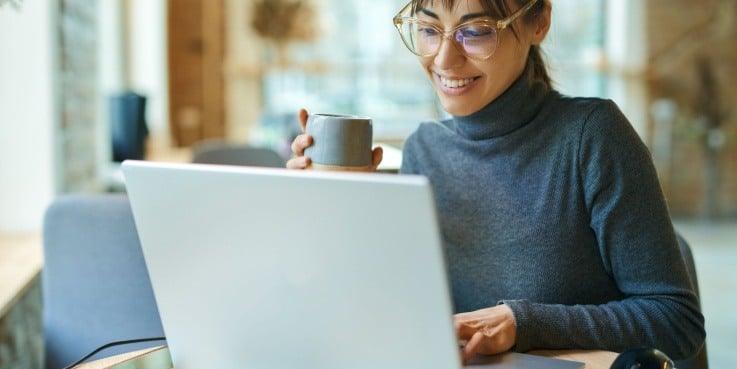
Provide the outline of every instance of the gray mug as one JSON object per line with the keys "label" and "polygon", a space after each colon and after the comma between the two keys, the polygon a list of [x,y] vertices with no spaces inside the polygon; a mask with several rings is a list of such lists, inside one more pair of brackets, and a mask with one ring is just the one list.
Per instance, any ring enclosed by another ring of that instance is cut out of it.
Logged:
{"label": "gray mug", "polygon": [[325,170],[360,171],[368,170],[372,163],[372,141],[373,137],[372,122],[371,118],[351,115],[327,114],[311,114],[308,118],[305,131],[313,137],[313,144],[305,150],[305,155],[310,157],[312,162],[312,169]]}

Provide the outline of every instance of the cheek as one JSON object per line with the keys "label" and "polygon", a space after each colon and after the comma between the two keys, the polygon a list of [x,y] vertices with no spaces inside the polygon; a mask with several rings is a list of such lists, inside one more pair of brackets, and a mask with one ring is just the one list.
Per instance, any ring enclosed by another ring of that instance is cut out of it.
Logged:
{"label": "cheek", "polygon": [[493,80],[493,84],[503,87],[512,83],[523,73],[527,60],[528,52],[521,47],[524,47],[512,39],[507,42],[504,47],[497,51],[492,60],[484,65],[479,65],[486,75]]}
{"label": "cheek", "polygon": [[502,36],[499,40],[498,46],[496,52],[495,57],[499,57],[504,59],[506,64],[517,64],[521,58],[525,56],[530,46],[530,43],[527,39],[527,35],[523,33],[518,34],[518,36],[515,36],[511,29],[507,29],[502,32]]}
{"label": "cheek", "polygon": [[429,58],[418,57],[418,60],[423,69],[428,73],[432,73],[430,72],[431,70],[432,60],[433,59]]}

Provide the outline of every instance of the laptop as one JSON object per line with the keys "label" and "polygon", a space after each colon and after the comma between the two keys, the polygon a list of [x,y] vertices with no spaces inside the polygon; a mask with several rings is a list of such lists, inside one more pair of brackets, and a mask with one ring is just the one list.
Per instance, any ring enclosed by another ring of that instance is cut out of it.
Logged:
{"label": "laptop", "polygon": [[[344,173],[212,165],[159,163],[128,160],[122,164],[125,183],[174,367],[178,369],[222,368],[284,368],[357,369],[460,368],[460,357],[452,320],[452,307],[431,185],[425,177],[370,173]],[[498,369],[525,368],[573,369],[584,367],[581,363],[521,354],[511,353],[475,360],[473,365]]]}

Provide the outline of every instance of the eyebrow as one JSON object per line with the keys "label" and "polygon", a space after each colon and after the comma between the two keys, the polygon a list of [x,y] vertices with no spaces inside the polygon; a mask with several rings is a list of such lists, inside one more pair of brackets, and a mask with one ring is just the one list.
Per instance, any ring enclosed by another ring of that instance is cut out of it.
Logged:
{"label": "eyebrow", "polygon": [[[488,13],[480,12],[476,13],[471,13],[461,16],[460,21],[460,22],[464,22],[473,19],[480,18],[491,17]],[[428,16],[439,20],[439,16],[435,13],[431,11],[426,8],[420,8],[418,11]]]}

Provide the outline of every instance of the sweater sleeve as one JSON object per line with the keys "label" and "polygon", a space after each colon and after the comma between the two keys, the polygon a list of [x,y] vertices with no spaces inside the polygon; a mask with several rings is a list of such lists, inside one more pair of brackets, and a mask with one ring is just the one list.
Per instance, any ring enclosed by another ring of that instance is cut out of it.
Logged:
{"label": "sweater sleeve", "polygon": [[602,263],[621,291],[622,298],[602,305],[560,305],[540,304],[525,300],[501,301],[510,306],[515,314],[518,326],[516,350],[525,351],[536,348],[594,348],[621,351],[632,347],[644,345],[660,349],[675,359],[690,357],[702,346],[705,335],[703,317],[699,309],[697,298],[691,286],[654,166],[647,148],[621,112],[614,103],[609,101],[597,104],[582,126],[578,159],[582,192],[590,219],[589,223],[597,241]]}
{"label": "sweater sleeve", "polygon": [[417,153],[415,149],[418,132],[416,131],[408,136],[403,145],[402,161],[399,172],[401,174],[419,174],[416,167],[417,157]]}

